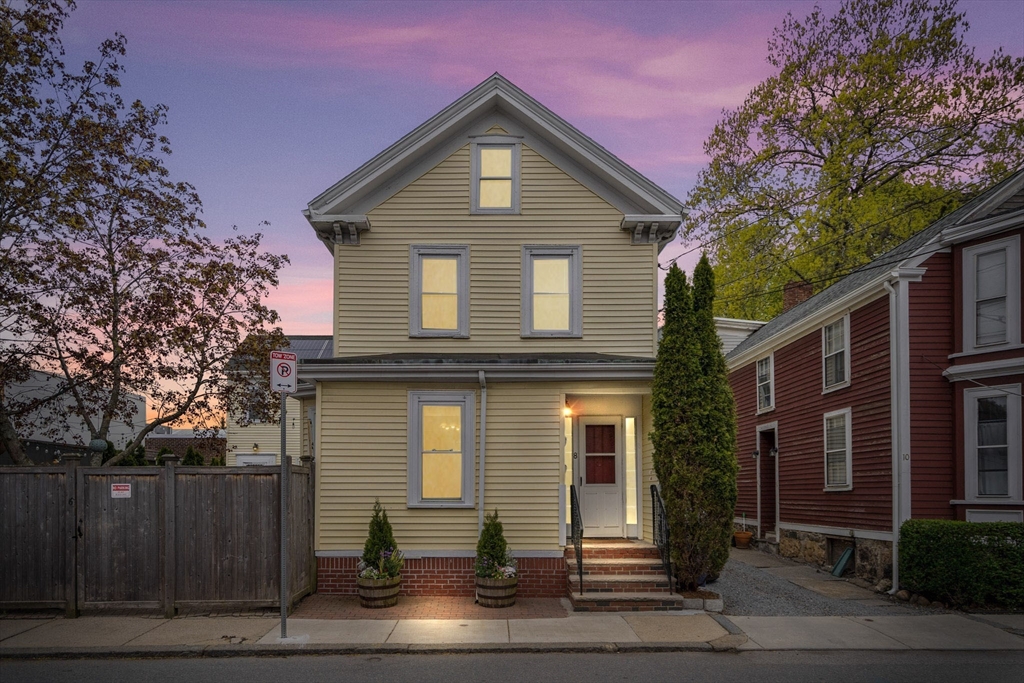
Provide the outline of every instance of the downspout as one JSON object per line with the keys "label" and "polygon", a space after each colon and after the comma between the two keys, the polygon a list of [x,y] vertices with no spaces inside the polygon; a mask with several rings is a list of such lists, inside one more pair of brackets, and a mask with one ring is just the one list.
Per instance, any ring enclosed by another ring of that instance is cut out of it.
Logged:
{"label": "downspout", "polygon": [[899,452],[899,413],[897,405],[899,396],[897,385],[899,376],[897,343],[898,327],[898,292],[887,282],[883,282],[883,286],[889,294],[890,304],[890,391],[891,425],[891,458],[892,510],[891,514],[892,524],[892,586],[889,593],[894,595],[899,589],[898,554],[899,522],[900,503],[899,498],[900,489]]}
{"label": "downspout", "polygon": [[484,503],[485,487],[486,430],[487,400],[487,388],[485,372],[481,370],[478,373],[478,378],[481,389],[480,427],[479,448],[479,466],[478,521],[478,533],[483,530],[485,513]]}

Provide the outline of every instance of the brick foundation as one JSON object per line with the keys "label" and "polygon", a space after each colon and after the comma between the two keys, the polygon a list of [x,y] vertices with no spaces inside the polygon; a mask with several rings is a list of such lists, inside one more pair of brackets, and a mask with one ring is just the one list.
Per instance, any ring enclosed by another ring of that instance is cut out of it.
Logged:
{"label": "brick foundation", "polygon": [[[475,593],[474,557],[457,558],[429,558],[407,559],[402,572],[402,582],[400,594],[473,597]],[[564,557],[553,558],[520,558],[518,562],[519,570],[518,597],[529,598],[554,598],[566,596],[567,572]],[[356,580],[358,557],[317,557],[317,593],[352,595],[357,593]]]}

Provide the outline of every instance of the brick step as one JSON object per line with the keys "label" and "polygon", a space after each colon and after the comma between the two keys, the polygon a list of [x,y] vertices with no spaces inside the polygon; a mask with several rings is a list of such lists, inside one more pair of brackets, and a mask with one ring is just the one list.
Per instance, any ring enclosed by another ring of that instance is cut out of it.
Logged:
{"label": "brick step", "polygon": [[[632,594],[669,593],[669,582],[663,574],[659,577],[646,575],[619,575],[617,576],[605,576],[590,578],[584,577],[583,584],[583,595],[594,593],[628,593]],[[568,583],[570,592],[579,593],[579,575],[570,574]]]}
{"label": "brick step", "polygon": [[641,593],[585,594],[581,597],[578,593],[570,594],[569,598],[575,611],[584,612],[625,612],[666,611],[688,609],[702,609],[696,605],[702,601],[688,600],[677,594],[671,594],[667,593]]}
{"label": "brick step", "polygon": [[[583,561],[590,559],[624,559],[628,558],[661,559],[657,546],[638,542],[612,542],[591,541],[585,543],[583,547]],[[575,560],[575,548],[570,544],[565,551],[566,560]]]}
{"label": "brick step", "polygon": [[[664,568],[660,559],[642,558],[584,558],[583,571],[585,575],[596,576],[638,575],[665,576]],[[570,574],[578,571],[575,559],[567,560],[568,570]]]}

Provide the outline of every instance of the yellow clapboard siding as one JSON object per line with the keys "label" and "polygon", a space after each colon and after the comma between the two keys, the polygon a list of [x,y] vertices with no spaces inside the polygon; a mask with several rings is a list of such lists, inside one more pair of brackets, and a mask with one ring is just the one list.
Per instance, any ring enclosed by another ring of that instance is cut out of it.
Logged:
{"label": "yellow clapboard siding", "polygon": [[[280,423],[275,416],[275,423],[264,423],[241,426],[238,421],[239,416],[233,413],[228,415],[226,422],[226,465],[231,466],[236,465],[236,454],[253,454],[253,444],[258,444],[259,453],[276,454],[275,462],[280,464]],[[303,437],[303,424],[306,420],[306,413],[301,401],[289,397],[287,405],[286,445],[287,453],[294,464],[299,464],[299,456],[308,453],[308,446]]]}
{"label": "yellow clapboard siding", "polygon": [[[336,246],[336,280],[335,351],[338,356],[418,351],[450,352],[598,352],[653,357],[655,350],[656,249],[653,245],[631,246],[629,234],[619,228],[623,214],[524,144],[522,152],[521,215],[473,215],[469,214],[470,156],[468,144],[370,212],[371,231],[362,234],[360,247]],[[520,331],[521,246],[525,244],[569,244],[582,246],[583,280],[583,339],[521,339]],[[409,337],[409,247],[413,244],[458,244],[470,246],[470,339],[418,339]]]}

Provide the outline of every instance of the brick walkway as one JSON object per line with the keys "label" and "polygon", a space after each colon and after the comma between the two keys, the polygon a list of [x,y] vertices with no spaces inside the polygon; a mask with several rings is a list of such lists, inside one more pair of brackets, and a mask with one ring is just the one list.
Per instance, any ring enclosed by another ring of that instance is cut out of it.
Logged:
{"label": "brick walkway", "polygon": [[568,610],[559,598],[538,598],[518,599],[512,607],[498,609],[479,607],[472,597],[424,596],[400,596],[397,605],[391,608],[369,609],[361,608],[358,597],[320,594],[313,594],[304,599],[292,613],[291,618],[327,619],[523,619],[568,617]]}

